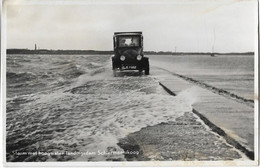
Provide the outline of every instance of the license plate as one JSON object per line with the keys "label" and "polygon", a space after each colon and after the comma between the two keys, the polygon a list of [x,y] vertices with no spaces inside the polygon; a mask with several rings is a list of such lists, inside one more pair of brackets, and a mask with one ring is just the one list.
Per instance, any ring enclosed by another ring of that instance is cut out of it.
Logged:
{"label": "license plate", "polygon": [[136,69],[136,66],[122,66],[122,69]]}

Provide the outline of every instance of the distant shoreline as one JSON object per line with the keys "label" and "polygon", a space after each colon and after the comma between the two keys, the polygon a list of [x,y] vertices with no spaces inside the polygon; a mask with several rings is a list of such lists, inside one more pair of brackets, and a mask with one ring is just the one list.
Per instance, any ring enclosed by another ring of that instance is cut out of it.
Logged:
{"label": "distant shoreline", "polygon": [[[88,50],[54,50],[40,49],[36,50],[22,49],[7,49],[7,54],[54,54],[52,55],[59,54],[73,54],[77,55],[88,54],[111,54],[112,56],[113,52],[114,51],[106,51]],[[144,51],[144,54],[147,55],[209,55],[213,54],[209,52],[179,52],[161,51],[157,52],[153,51]],[[240,53],[236,52],[231,52],[227,53],[212,53],[215,55],[254,55],[254,52],[244,52]]]}

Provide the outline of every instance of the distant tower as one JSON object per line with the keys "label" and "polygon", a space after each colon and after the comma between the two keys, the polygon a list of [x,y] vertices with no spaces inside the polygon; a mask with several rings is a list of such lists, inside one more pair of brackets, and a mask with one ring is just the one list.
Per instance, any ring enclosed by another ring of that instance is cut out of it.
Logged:
{"label": "distant tower", "polygon": [[35,43],[35,50],[37,50],[37,45]]}

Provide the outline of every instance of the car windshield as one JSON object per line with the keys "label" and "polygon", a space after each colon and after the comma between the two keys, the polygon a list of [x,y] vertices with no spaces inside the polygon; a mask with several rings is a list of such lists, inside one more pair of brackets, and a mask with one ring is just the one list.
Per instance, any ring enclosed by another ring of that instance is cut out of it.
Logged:
{"label": "car windshield", "polygon": [[126,47],[139,46],[139,38],[141,37],[135,36],[128,36],[130,37],[125,36],[123,37],[118,37],[119,45],[119,47]]}

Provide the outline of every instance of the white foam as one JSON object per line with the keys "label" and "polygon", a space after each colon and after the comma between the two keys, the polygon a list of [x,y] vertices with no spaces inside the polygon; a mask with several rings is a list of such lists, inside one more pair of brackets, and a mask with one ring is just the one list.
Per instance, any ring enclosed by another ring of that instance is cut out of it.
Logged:
{"label": "white foam", "polygon": [[183,101],[187,102],[185,103],[187,104],[192,106],[192,105],[198,101],[198,93],[199,95],[198,91],[197,86],[193,86],[180,92],[177,97]]}
{"label": "white foam", "polygon": [[[187,111],[191,111],[191,106],[187,104],[181,98],[164,95],[153,94],[145,95],[140,93],[133,96],[124,94],[112,95],[113,98],[108,101],[102,101],[92,109],[85,109],[86,111],[79,112],[77,117],[75,119],[69,114],[65,117],[72,122],[76,122],[76,126],[66,131],[62,139],[66,138],[66,143],[72,144],[81,139],[88,141],[88,138],[92,138],[93,142],[83,146],[78,149],[82,152],[89,151],[107,151],[108,147],[112,147],[118,150],[122,150],[117,145],[118,139],[124,137],[130,133],[137,131],[144,127],[158,124],[162,122],[174,121],[177,118],[181,116]],[[94,158],[94,160],[99,159],[103,160],[108,159],[111,155],[105,155]],[[92,158],[93,159],[93,156],[82,156],[76,159],[79,160],[84,160]],[[88,98],[84,99],[77,98],[72,101],[84,101],[90,98],[88,95]],[[96,118],[90,115],[86,115],[86,113],[96,114]],[[92,122],[89,127],[83,127],[85,124]],[[91,100],[96,99],[95,95],[91,95]],[[86,106],[88,102],[81,104],[81,106]],[[51,140],[56,143],[56,139]],[[124,157],[120,155],[119,158]],[[94,108],[97,111],[93,111]]]}

